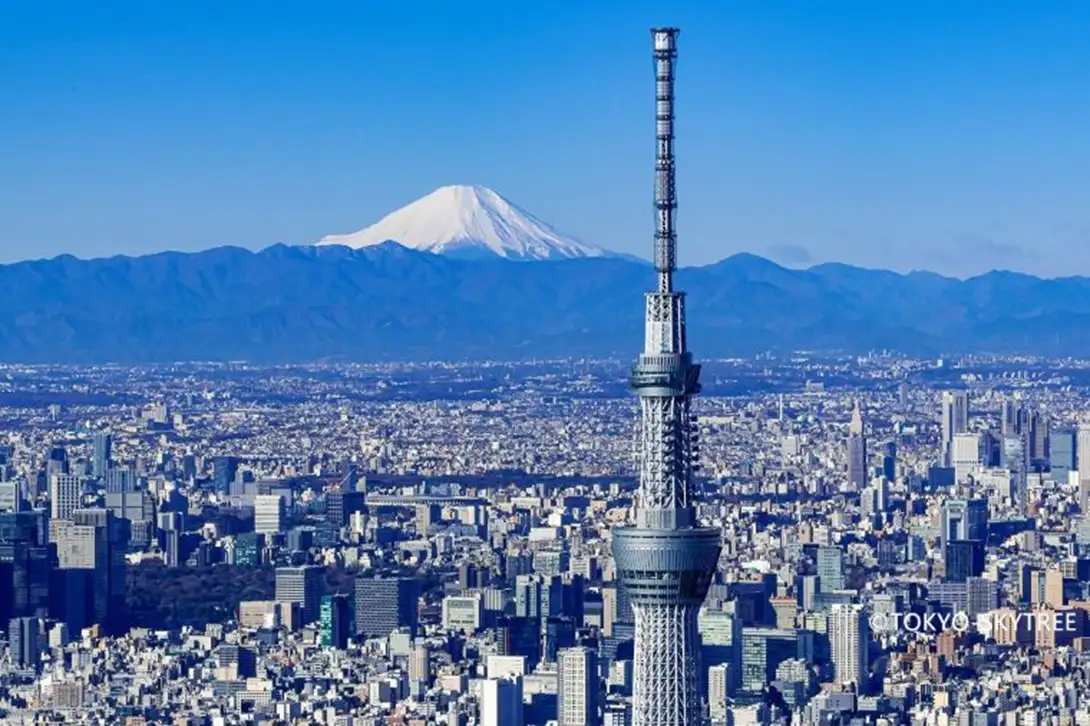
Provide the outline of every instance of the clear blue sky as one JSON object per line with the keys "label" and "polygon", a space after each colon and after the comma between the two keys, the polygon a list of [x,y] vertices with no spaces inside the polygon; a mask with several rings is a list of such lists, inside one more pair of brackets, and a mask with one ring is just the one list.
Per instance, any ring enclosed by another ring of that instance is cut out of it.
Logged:
{"label": "clear blue sky", "polygon": [[698,265],[746,250],[798,267],[829,260],[896,269],[926,268],[963,276],[998,266],[1044,274],[1090,274],[1090,2],[828,1],[645,2],[638,0],[515,2],[366,1],[348,2],[21,2],[0,0],[0,261],[72,253],[84,257],[236,244],[256,248],[277,242],[308,243],[328,233],[353,231],[442,184],[485,184],[572,235],[618,251],[646,254],[651,245],[652,135],[650,25],[681,26],[678,92],[681,262]]}

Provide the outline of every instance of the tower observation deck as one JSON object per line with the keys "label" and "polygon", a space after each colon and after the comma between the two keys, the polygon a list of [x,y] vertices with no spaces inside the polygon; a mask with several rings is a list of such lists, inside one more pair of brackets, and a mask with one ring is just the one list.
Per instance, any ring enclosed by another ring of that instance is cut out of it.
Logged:
{"label": "tower observation deck", "polygon": [[634,525],[613,529],[613,551],[619,578],[628,593],[635,619],[633,726],[697,726],[706,722],[700,692],[700,648],[696,619],[717,565],[721,543],[720,530],[697,526],[693,501],[695,472],[698,468],[698,434],[690,400],[700,391],[699,370],[687,348],[683,292],[675,291],[673,277],[676,267],[676,205],[674,149],[674,75],[678,29],[656,28],[652,30],[655,74],[656,148],[654,205],[656,220],[654,260],[658,288],[646,295],[644,350],[632,368],[630,382],[641,403],[639,484]]}

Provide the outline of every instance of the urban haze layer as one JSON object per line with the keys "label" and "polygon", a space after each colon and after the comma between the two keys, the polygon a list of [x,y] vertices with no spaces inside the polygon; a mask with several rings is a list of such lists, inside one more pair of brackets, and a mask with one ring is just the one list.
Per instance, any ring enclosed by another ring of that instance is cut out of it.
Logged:
{"label": "urban haze layer", "polygon": [[930,726],[1083,726],[1090,723],[1090,427],[1083,422],[1090,360],[976,357],[918,360],[882,351],[855,358],[805,353],[695,362],[686,338],[684,294],[674,288],[673,76],[677,31],[653,30],[656,86],[655,251],[646,300],[645,341],[636,362],[579,359],[513,363],[278,366],[216,363],[134,367],[0,366],[0,717],[5,724],[322,724],[333,726],[706,726],[876,724]]}

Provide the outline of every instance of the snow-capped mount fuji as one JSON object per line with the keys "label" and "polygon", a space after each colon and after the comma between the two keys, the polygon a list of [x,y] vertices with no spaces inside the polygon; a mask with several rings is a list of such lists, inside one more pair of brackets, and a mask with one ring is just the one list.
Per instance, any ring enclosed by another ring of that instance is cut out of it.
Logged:
{"label": "snow-capped mount fuji", "polygon": [[322,237],[317,245],[342,245],[357,249],[393,241],[407,247],[432,253],[474,258],[494,256],[515,260],[545,260],[571,258],[616,256],[600,248],[584,243],[564,234],[486,187],[471,185],[456,185],[442,187],[389,214],[371,226],[355,233]]}

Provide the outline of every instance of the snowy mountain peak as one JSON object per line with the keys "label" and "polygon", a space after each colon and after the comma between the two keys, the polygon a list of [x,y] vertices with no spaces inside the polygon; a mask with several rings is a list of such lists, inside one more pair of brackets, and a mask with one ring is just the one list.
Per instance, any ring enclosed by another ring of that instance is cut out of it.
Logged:
{"label": "snowy mountain peak", "polygon": [[609,256],[608,252],[569,237],[485,187],[473,185],[453,185],[442,187],[384,217],[375,224],[355,233],[322,237],[318,245],[343,245],[358,249],[392,241],[417,250],[467,257],[497,256],[518,260],[535,260]]}

